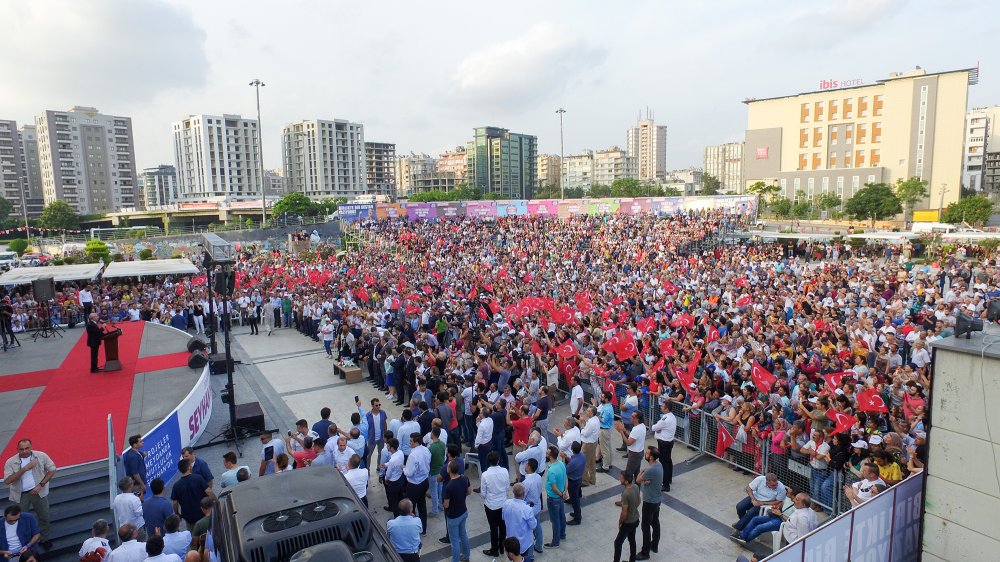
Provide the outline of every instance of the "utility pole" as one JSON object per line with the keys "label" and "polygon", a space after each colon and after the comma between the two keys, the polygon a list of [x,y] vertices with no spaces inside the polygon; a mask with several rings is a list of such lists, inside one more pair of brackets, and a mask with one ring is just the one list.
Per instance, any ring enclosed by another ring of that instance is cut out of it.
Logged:
{"label": "utility pole", "polygon": [[[944,209],[943,201],[945,194],[947,191],[947,184],[943,182],[940,196],[939,207],[939,213],[943,213]],[[940,220],[940,215],[939,218]]]}
{"label": "utility pole", "polygon": [[248,84],[255,87],[256,93],[257,125],[259,167],[262,201],[262,213],[261,228],[265,227],[267,213],[266,202],[266,184],[264,170],[262,143],[262,127],[260,113],[260,88],[267,85],[260,80],[256,78]]}
{"label": "utility pole", "polygon": [[560,107],[556,112],[559,116],[560,124],[560,174],[559,178],[561,199],[565,199],[565,190],[563,174],[564,145],[563,122],[563,116],[566,112],[566,110]]}

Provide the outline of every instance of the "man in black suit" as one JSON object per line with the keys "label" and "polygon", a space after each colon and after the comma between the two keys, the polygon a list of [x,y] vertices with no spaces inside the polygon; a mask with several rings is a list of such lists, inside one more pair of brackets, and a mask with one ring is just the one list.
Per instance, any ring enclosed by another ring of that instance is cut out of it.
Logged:
{"label": "man in black suit", "polygon": [[98,354],[100,346],[103,340],[103,330],[98,322],[99,318],[98,313],[91,313],[86,324],[87,340],[87,346],[90,347],[91,355],[91,361],[90,372],[94,373],[99,371],[98,364]]}

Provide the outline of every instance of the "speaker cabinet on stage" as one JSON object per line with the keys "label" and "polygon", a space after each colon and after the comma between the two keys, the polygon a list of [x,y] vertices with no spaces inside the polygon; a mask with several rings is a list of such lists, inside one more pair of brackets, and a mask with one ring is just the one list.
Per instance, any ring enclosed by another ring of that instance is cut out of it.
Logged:
{"label": "speaker cabinet on stage", "polygon": [[196,336],[192,336],[188,341],[186,346],[188,352],[193,352],[203,350],[207,348],[208,346],[206,342],[200,338]]}
{"label": "speaker cabinet on stage", "polygon": [[265,429],[264,414],[259,402],[252,402],[248,403],[235,405],[237,426],[250,430],[261,432]]}
{"label": "speaker cabinet on stage", "polygon": [[[221,375],[228,374],[225,355],[224,353],[216,353],[214,354],[209,354],[208,358],[210,369],[212,375]],[[230,359],[229,364],[231,368],[235,362],[234,360]]]}
{"label": "speaker cabinet on stage", "polygon": [[207,354],[202,351],[196,351],[190,354],[188,363],[189,367],[193,369],[202,369],[209,362],[209,358]]}
{"label": "speaker cabinet on stage", "polygon": [[33,280],[32,282],[33,298],[37,303],[45,303],[55,298],[55,292],[54,279],[50,277]]}

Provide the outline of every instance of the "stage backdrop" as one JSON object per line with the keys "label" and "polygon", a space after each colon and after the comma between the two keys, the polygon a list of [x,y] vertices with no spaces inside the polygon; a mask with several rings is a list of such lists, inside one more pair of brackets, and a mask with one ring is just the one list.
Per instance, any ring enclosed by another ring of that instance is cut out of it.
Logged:
{"label": "stage backdrop", "polygon": [[536,216],[565,218],[582,214],[598,215],[619,213],[636,215],[641,214],[669,214],[707,210],[719,210],[729,214],[752,215],[756,213],[757,203],[756,196],[748,195],[732,196],[692,197],[620,198],[565,200],[515,200],[420,203],[390,203],[342,205],[341,218],[346,222],[354,222],[371,218],[384,219],[404,218],[413,221],[448,219],[466,216],[475,218]]}

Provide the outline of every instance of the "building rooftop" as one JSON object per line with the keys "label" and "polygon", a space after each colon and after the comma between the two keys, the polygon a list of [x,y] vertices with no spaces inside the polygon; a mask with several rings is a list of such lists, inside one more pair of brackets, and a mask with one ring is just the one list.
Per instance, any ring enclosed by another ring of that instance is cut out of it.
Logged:
{"label": "building rooftop", "polygon": [[882,85],[889,81],[919,77],[923,77],[965,72],[969,74],[970,85],[978,82],[978,67],[959,69],[954,70],[930,73],[919,67],[915,69],[905,72],[892,72],[888,78],[877,80],[873,83],[857,85],[840,88],[832,88],[816,90],[787,95],[764,98],[746,98],[741,102],[748,105],[752,103],[804,96],[818,94],[859,89],[869,88]]}

